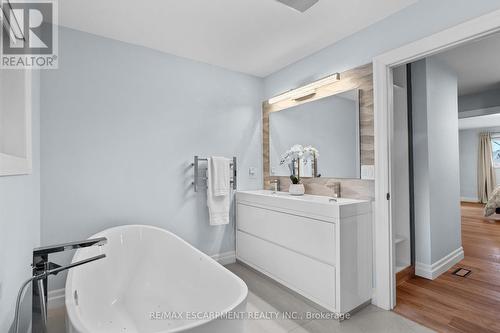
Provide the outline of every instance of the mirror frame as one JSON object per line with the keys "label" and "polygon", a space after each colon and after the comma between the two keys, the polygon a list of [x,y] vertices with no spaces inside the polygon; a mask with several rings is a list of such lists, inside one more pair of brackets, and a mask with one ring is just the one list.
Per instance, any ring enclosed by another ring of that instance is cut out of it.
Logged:
{"label": "mirror frame", "polygon": [[[284,110],[288,108],[334,95],[350,90],[355,89],[359,89],[359,119],[361,175],[361,179],[374,179],[370,174],[374,166],[374,133],[373,92],[373,74],[372,65],[371,63],[340,73],[340,80],[330,83],[311,87],[310,83],[307,86],[315,89],[315,93],[306,99],[288,99],[271,104],[268,99],[262,103],[262,126],[263,134],[262,138],[263,158],[263,184],[265,189],[270,188],[270,183],[272,179],[280,178],[280,176],[270,176],[270,128],[269,117],[270,113]],[[333,177],[322,177],[320,178],[308,178],[311,179],[340,179]]]}

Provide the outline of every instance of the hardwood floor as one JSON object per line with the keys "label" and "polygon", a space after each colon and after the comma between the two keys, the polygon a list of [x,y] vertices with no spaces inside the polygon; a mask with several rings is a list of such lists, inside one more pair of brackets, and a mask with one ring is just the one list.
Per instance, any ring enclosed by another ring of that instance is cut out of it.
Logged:
{"label": "hardwood floor", "polygon": [[410,279],[414,278],[415,276],[415,270],[414,266],[408,266],[401,271],[396,274],[396,284],[397,286],[405,282]]}
{"label": "hardwood floor", "polygon": [[[465,256],[464,260],[433,281],[417,277],[413,278],[401,283],[397,287],[397,304],[394,311],[401,315],[439,332],[469,332],[473,333],[486,332],[500,332],[500,221],[489,219],[483,217],[483,206],[478,204],[462,203],[462,239]],[[473,271],[467,277],[463,278],[452,274],[459,266]]]}

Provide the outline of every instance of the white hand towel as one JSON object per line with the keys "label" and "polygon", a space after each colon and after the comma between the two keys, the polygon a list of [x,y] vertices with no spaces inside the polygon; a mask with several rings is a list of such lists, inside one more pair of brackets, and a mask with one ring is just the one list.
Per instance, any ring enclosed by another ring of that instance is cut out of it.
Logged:
{"label": "white hand towel", "polygon": [[230,199],[230,160],[222,157],[211,157],[208,162],[207,177],[207,204],[209,211],[210,225],[223,225],[229,223]]}
{"label": "white hand towel", "polygon": [[212,194],[215,196],[224,196],[229,194],[230,188],[230,159],[223,157],[211,157],[208,162],[208,170],[211,174],[206,176],[208,176],[212,187]]}

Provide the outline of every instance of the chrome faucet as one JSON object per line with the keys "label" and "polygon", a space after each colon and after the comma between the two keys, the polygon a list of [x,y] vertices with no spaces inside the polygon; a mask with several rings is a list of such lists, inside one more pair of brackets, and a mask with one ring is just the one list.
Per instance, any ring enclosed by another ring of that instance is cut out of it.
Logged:
{"label": "chrome faucet", "polygon": [[49,254],[87,247],[94,246],[101,246],[107,243],[105,236],[100,238],[91,239],[50,246],[41,247],[33,249],[33,276],[24,283],[19,292],[16,307],[15,323],[14,321],[15,328],[14,332],[17,333],[19,325],[19,304],[22,293],[24,289],[30,282],[34,282],[32,289],[32,332],[47,332],[47,290],[48,276],[57,274],[68,269],[102,259],[107,255],[102,254],[70,264],[66,266],[62,266],[48,261]]}
{"label": "chrome faucet", "polygon": [[271,186],[271,190],[274,192],[276,192],[280,191],[280,180],[281,179],[277,178],[270,181]]}

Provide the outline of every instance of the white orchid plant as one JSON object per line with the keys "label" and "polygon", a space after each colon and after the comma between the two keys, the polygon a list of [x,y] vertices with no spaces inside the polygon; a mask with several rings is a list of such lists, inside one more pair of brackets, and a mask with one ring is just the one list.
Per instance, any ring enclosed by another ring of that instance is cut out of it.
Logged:
{"label": "white orchid plant", "polygon": [[291,175],[290,178],[293,184],[300,184],[300,174],[294,175],[294,169],[295,161],[303,160],[307,163],[309,163],[319,156],[319,153],[317,149],[309,145],[305,146],[298,144],[294,145],[287,151],[281,156],[280,165],[284,165],[286,164],[289,166]]}

